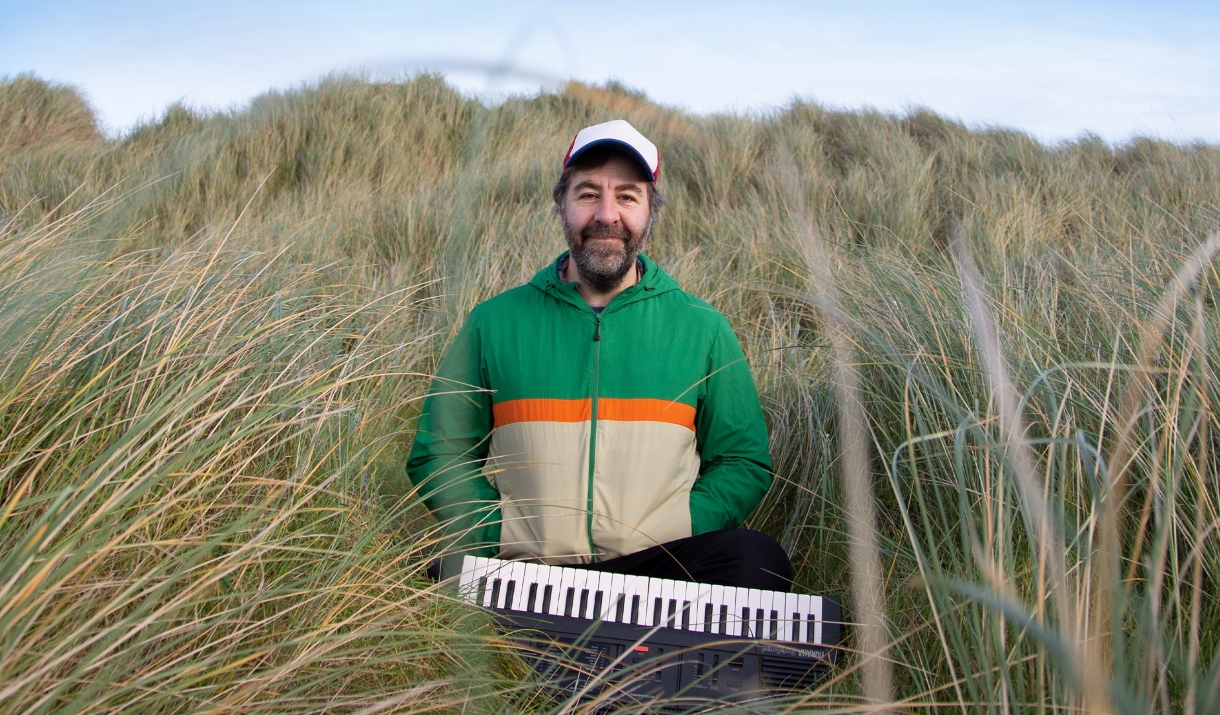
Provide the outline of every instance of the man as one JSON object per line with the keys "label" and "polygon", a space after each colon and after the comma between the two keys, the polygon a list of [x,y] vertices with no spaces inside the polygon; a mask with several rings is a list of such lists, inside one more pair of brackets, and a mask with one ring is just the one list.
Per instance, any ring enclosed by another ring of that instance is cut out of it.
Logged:
{"label": "man", "polygon": [[655,187],[661,157],[655,146],[625,121],[617,120],[580,130],[571,145],[552,195],[569,249],[528,282],[476,306],[443,359],[424,407],[407,469],[430,509],[458,535],[456,548],[464,553],[574,565],[619,573],[785,591],[790,584],[791,565],[779,544],[757,532],[738,528],[771,486],[766,426],[742,349],[724,317],[709,305],[682,291],[675,281],[642,253],[663,200]]}

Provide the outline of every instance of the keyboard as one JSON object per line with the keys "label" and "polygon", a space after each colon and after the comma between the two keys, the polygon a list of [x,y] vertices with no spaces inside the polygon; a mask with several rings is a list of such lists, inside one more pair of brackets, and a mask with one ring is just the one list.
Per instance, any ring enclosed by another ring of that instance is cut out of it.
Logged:
{"label": "keyboard", "polygon": [[605,573],[587,569],[464,556],[458,586],[460,598],[493,611],[504,628],[509,629],[539,675],[570,695],[602,698],[619,705],[625,700],[666,704],[658,712],[679,712],[712,701],[740,701],[809,686],[837,660],[842,611],[836,598]]}

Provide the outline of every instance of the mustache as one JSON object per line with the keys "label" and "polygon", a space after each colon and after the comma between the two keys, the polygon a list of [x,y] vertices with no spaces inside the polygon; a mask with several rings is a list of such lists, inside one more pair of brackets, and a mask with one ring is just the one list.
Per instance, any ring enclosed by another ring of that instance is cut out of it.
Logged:
{"label": "mustache", "polygon": [[602,238],[615,238],[625,241],[629,240],[632,236],[631,232],[621,225],[608,225],[600,223],[594,223],[583,228],[580,233],[582,240]]}

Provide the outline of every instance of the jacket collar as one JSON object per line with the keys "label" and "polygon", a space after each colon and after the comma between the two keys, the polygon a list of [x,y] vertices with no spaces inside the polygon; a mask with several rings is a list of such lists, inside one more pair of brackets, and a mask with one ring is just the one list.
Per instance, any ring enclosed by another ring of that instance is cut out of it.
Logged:
{"label": "jacket collar", "polygon": [[[670,291],[680,289],[679,284],[644,253],[640,253],[638,257],[645,269],[640,282],[617,295],[606,307],[603,314],[616,312],[629,304],[657,296]],[[529,285],[591,314],[592,310],[576,290],[576,283],[565,283],[559,272],[559,267],[569,252],[565,251],[535,275]]]}

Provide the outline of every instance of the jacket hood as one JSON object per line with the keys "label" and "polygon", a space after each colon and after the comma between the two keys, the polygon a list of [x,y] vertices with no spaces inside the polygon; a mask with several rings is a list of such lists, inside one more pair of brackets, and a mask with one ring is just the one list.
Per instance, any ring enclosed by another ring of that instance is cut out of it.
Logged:
{"label": "jacket hood", "polygon": [[[616,296],[605,309],[605,313],[612,313],[632,303],[654,297],[675,290],[680,290],[680,284],[643,253],[639,253],[638,258],[644,267],[644,273],[640,282]],[[565,283],[559,272],[559,265],[570,252],[566,250],[536,274],[528,284],[533,287],[587,312],[593,311],[577,292],[575,283]]]}

